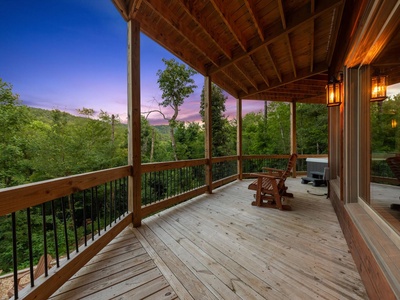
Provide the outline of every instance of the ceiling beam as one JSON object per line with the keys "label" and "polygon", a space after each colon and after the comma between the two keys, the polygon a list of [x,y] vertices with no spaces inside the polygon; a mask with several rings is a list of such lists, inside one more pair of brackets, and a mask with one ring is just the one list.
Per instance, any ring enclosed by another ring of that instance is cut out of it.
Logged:
{"label": "ceiling beam", "polygon": [[221,60],[220,67],[218,67],[211,65],[205,66],[208,70],[208,74],[210,75],[219,71],[222,69],[227,67],[256,52],[266,45],[269,45],[278,40],[282,38],[283,36],[292,32],[304,25],[341,5],[343,0],[328,0],[320,3],[314,13],[310,13],[308,8],[306,13],[298,14],[294,13],[294,16],[289,19],[294,19],[293,23],[288,24],[287,29],[279,29],[273,30],[271,35],[263,41],[257,42],[249,45],[249,51],[244,54],[240,54],[230,59]]}
{"label": "ceiling beam", "polygon": [[142,0],[130,0],[129,4],[128,5],[129,18],[132,19],[134,19],[135,18],[138,11],[139,11]]}
{"label": "ceiling beam", "polygon": [[246,52],[247,50],[247,42],[244,38],[243,35],[239,29],[237,28],[230,12],[228,11],[229,5],[223,4],[218,0],[212,0],[209,2],[211,2],[215,9],[218,14],[225,24],[228,29],[242,49]]}

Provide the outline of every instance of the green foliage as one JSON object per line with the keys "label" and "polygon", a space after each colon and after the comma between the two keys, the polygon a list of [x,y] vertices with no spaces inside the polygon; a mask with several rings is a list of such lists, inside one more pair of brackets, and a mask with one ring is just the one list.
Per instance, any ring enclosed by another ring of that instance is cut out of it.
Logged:
{"label": "green foliage", "polygon": [[325,105],[313,104],[305,104],[299,103],[297,106],[297,145],[299,154],[328,154],[328,110]]}
{"label": "green foliage", "polygon": [[[214,84],[211,84],[211,98],[212,108],[211,106],[212,114],[212,156],[217,157],[236,154],[236,133],[232,136],[232,130],[235,126],[228,121],[224,114],[226,110],[225,104],[227,97],[223,92],[221,88]],[[200,110],[200,114],[204,123],[205,121],[205,91],[203,86],[201,97]]]}
{"label": "green foliage", "polygon": [[196,159],[204,157],[204,132],[201,127],[198,123],[192,122],[186,124],[180,121],[175,132],[175,136],[177,144],[177,153],[179,158],[184,160],[191,159]]}
{"label": "green foliage", "polygon": [[26,106],[21,105],[18,95],[12,93],[12,86],[4,82],[0,78],[0,165],[0,188],[17,185],[24,183],[26,176],[28,176],[30,171],[27,165],[26,149],[29,144],[29,137],[25,131],[30,121],[30,115]]}

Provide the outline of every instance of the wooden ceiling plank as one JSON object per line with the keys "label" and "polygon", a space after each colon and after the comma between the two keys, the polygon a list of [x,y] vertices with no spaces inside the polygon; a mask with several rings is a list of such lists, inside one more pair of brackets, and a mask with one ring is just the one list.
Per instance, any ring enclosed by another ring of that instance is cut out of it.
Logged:
{"label": "wooden ceiling plank", "polygon": [[239,72],[245,77],[247,81],[249,81],[252,86],[257,90],[258,90],[258,86],[256,82],[245,72],[235,64],[236,65],[234,65]]}
{"label": "wooden ceiling plank", "polygon": [[282,0],[278,0],[278,5],[281,18],[282,26],[282,27],[285,31],[287,27],[286,20]]}
{"label": "wooden ceiling plank", "polygon": [[254,4],[254,1],[244,0],[244,2],[250,15],[255,26],[261,41],[265,41],[265,37],[262,28],[261,30],[261,25],[260,20],[257,14],[257,11]]}
{"label": "wooden ceiling plank", "polygon": [[288,45],[288,49],[291,63],[293,69],[294,77],[297,77],[296,67],[293,55],[293,53],[290,40],[289,35],[288,33],[286,36],[286,40]]}
{"label": "wooden ceiling plank", "polygon": [[148,36],[151,37],[166,49],[176,56],[178,57],[195,70],[197,66],[197,71],[203,74],[207,73],[205,68],[199,68],[197,62],[199,58],[190,51],[186,49],[177,49],[176,44],[170,39],[166,36],[159,33],[160,31],[152,22],[150,25],[150,20],[146,18],[142,18],[140,14],[136,14],[136,18],[143,26],[141,29],[142,32]]}
{"label": "wooden ceiling plank", "polygon": [[242,34],[235,24],[230,13],[229,13],[227,9],[229,6],[223,4],[218,0],[210,0],[213,5],[215,9],[233,36],[242,49],[246,52],[247,50],[247,41],[244,39]]}
{"label": "wooden ceiling plank", "polygon": [[280,73],[270,52],[268,48],[268,45],[265,45],[266,53],[270,61],[280,82],[282,82],[281,74]]}
{"label": "wooden ceiling plank", "polygon": [[258,51],[263,47],[271,44],[276,41],[280,39],[285,35],[294,31],[313,20],[330,11],[334,9],[342,4],[342,0],[338,1],[334,0],[320,2],[320,4],[313,14],[311,13],[302,15],[296,19],[296,21],[288,26],[285,30],[278,30],[274,32],[274,34],[265,39],[263,42],[260,42],[251,46],[251,49],[247,53],[238,55],[228,60],[221,61],[220,67],[211,66],[208,71],[210,75],[223,69]]}
{"label": "wooden ceiling plank", "polygon": [[285,85],[289,83],[295,82],[301,79],[305,79],[311,76],[319,74],[328,71],[328,67],[325,63],[323,64],[319,64],[314,67],[314,71],[310,73],[308,68],[300,70],[298,70],[297,74],[297,78],[294,77],[290,78],[286,78],[280,82],[278,81],[273,81],[275,82],[270,81],[270,85],[269,87],[265,85],[263,87],[260,83],[259,88],[259,92],[254,89],[250,89],[248,94],[244,94],[240,93],[237,95],[241,98],[245,98],[249,99],[253,96],[259,93],[265,92],[274,88]]}
{"label": "wooden ceiling plank", "polygon": [[266,85],[269,86],[269,82],[268,77],[263,73],[265,72],[262,72],[255,58],[251,55],[249,56],[255,68],[263,79]]}
{"label": "wooden ceiling plank", "polygon": [[204,17],[196,7],[193,3],[192,1],[180,0],[180,2],[182,6],[185,10],[192,18],[194,22],[203,29],[206,34],[223,53],[230,61],[232,58],[232,52],[224,41],[222,41],[219,35],[215,34],[208,24],[207,25],[207,21]]}
{"label": "wooden ceiling plank", "polygon": [[198,35],[193,34],[193,32],[187,27],[182,25],[175,12],[170,9],[165,3],[164,1],[144,0],[149,7],[151,7],[154,12],[167,23],[174,28],[180,34],[195,48],[201,53],[205,56],[209,58],[209,59],[214,65],[218,66],[219,59],[218,58],[218,54],[215,50],[212,54],[207,48],[203,41],[199,40]]}

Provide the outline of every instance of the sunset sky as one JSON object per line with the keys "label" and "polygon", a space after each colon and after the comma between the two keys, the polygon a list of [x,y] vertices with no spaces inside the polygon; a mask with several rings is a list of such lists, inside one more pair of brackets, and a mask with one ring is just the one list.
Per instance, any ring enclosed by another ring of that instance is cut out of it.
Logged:
{"label": "sunset sky", "polygon": [[[0,11],[0,78],[13,86],[13,92],[19,95],[24,105],[47,109],[60,109],[74,114],[78,108],[92,108],[97,112],[102,110],[112,114],[119,114],[121,121],[126,121],[127,99],[127,54],[126,50],[127,40],[126,35],[127,25],[110,0],[50,0],[42,1],[20,0],[1,0]],[[158,108],[157,103],[162,101],[156,74],[159,69],[164,69],[162,58],[173,58],[174,56],[157,44],[142,34],[141,39],[141,88],[142,112]],[[201,90],[203,86],[203,76],[197,74],[194,78],[198,89],[185,102],[181,109],[179,119],[183,121],[197,121],[201,118],[198,114]],[[243,103],[243,111],[259,111],[264,105],[258,100]],[[226,115],[232,117],[236,116],[236,100],[229,96],[226,104],[227,110]],[[162,118],[154,113],[151,118],[151,124],[159,124]]]}

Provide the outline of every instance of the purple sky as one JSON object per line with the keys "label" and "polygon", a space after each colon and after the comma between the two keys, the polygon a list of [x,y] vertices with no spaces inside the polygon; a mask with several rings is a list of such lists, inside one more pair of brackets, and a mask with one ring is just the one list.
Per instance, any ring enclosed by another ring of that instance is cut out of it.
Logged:
{"label": "purple sky", "polygon": [[[101,109],[111,114],[118,114],[122,121],[126,120],[127,101],[126,84],[127,73],[126,44],[126,24],[110,0],[46,0],[42,1],[22,0],[1,0],[0,11],[0,78],[13,85],[13,92],[19,95],[25,105],[47,109],[59,109],[74,113],[79,108],[93,108],[97,113]],[[142,112],[158,108],[157,102],[161,102],[161,92],[158,87],[156,74],[159,69],[164,69],[162,58],[173,58],[172,54],[142,34],[141,41],[141,88]],[[194,78],[198,88],[181,108],[179,120],[195,121],[200,119],[199,110],[200,96],[204,81],[203,76],[197,74]],[[259,111],[264,105],[259,101],[246,101],[243,105],[244,112]],[[226,104],[227,108],[226,116],[236,117],[236,101],[230,95]],[[153,114],[150,119],[152,124],[158,124],[162,120],[159,115]]]}

